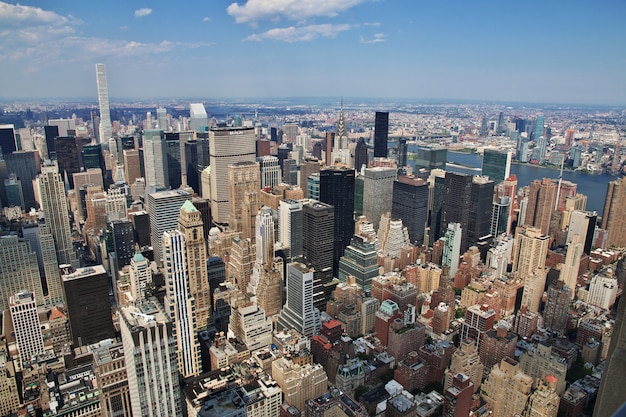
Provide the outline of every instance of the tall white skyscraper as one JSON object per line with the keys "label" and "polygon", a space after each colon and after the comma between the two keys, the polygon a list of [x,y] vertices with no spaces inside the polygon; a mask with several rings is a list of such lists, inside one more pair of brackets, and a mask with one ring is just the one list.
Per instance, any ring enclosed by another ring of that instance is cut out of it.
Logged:
{"label": "tall white skyscraper", "polygon": [[459,264],[461,243],[462,239],[462,229],[460,223],[449,223],[448,228],[444,236],[445,243],[444,245],[442,257],[442,265],[446,265],[450,267],[449,275],[452,277],[457,272]]}
{"label": "tall white skyscraper", "polygon": [[153,298],[144,303],[120,308],[120,328],[126,364],[133,416],[177,416],[183,414],[181,393],[176,362],[176,343],[172,330],[172,323],[156,299]]}
{"label": "tall white skyscraper", "polygon": [[112,128],[110,114],[108,90],[106,71],[105,64],[99,62],[96,66],[97,83],[100,114],[99,139],[100,143],[108,143],[108,141],[112,136]]}
{"label": "tall white skyscraper", "polygon": [[163,233],[163,261],[166,274],[166,308],[174,325],[174,334],[177,343],[178,361],[178,368],[181,375],[185,378],[196,376],[201,372],[200,357],[200,349],[197,336],[198,327],[196,318],[195,299],[190,295],[189,280],[187,269],[185,236],[180,230],[175,230]]}
{"label": "tall white skyscraper", "polygon": [[274,224],[272,213],[272,209],[268,207],[262,207],[256,217],[255,227],[256,229],[256,262],[260,264],[270,264],[274,258],[274,245],[275,241]]}
{"label": "tall white skyscraper", "polygon": [[50,230],[56,247],[58,264],[70,264],[74,267],[78,267],[78,265],[73,249],[67,200],[63,181],[59,172],[56,161],[49,161],[41,166],[41,173],[37,178],[37,189],[38,199],[43,210],[46,223]]}
{"label": "tall white skyscraper", "polygon": [[570,293],[572,300],[576,290],[577,279],[580,265],[580,261],[583,253],[583,243],[579,234],[574,234],[567,245],[565,260],[560,273],[560,279],[564,282],[567,287],[571,289]]}
{"label": "tall white skyscraper", "polygon": [[162,237],[164,232],[176,229],[178,226],[178,217],[180,213],[180,209],[186,200],[190,200],[191,196],[187,191],[181,190],[169,190],[157,192],[147,194],[147,204],[150,220],[151,243],[154,249],[154,259],[158,264],[162,259],[163,254],[162,249]]}
{"label": "tall white skyscraper", "polygon": [[28,290],[24,290],[10,297],[9,304],[10,312],[19,353],[22,361],[29,361],[36,355],[44,352],[44,345],[42,332],[34,294]]}
{"label": "tall white skyscraper", "polygon": [[143,139],[144,161],[146,186],[149,190],[150,187],[169,187],[169,177],[167,167],[167,155],[165,138],[163,130],[145,130]]}
{"label": "tall white skyscraper", "polygon": [[302,237],[303,211],[303,206],[301,201],[290,199],[284,199],[279,202],[279,240],[283,248],[288,248],[290,260],[302,256],[302,245],[303,241]]}
{"label": "tall white skyscraper", "polygon": [[208,125],[208,116],[205,109],[204,105],[201,103],[190,103],[190,129],[194,131],[203,131]]}
{"label": "tall white skyscraper", "polygon": [[308,268],[305,264],[298,262],[293,262],[287,265],[287,293],[286,302],[280,314],[277,324],[279,329],[289,329],[293,328],[309,338],[316,334],[321,325],[320,314],[318,309],[313,306],[313,279],[314,271]]}

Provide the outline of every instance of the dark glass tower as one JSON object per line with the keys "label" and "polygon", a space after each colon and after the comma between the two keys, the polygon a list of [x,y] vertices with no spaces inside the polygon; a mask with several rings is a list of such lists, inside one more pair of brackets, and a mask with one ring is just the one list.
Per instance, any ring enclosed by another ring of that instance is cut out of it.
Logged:
{"label": "dark glass tower", "polygon": [[96,343],[104,339],[116,337],[111,312],[111,302],[109,296],[109,287],[107,274],[102,264],[93,267],[81,268],[71,273],[62,276],[62,282],[69,321],[71,337],[75,347]]}
{"label": "dark glass tower", "polygon": [[403,138],[399,140],[397,150],[397,163],[398,167],[405,167],[407,164],[407,143],[406,139]]}
{"label": "dark glass tower", "polygon": [[34,194],[33,181],[41,171],[41,164],[39,152],[35,151],[18,151],[4,156],[8,173],[14,173],[21,182],[22,191],[24,200],[24,205],[27,211],[32,207],[38,207]]}
{"label": "dark glass tower", "polygon": [[180,188],[182,181],[181,159],[180,144],[180,136],[178,132],[165,132],[166,154],[167,158],[166,165],[169,177],[169,184],[172,190]]}
{"label": "dark glass tower", "polygon": [[367,146],[363,138],[359,138],[355,148],[355,169],[359,172],[364,164],[366,168],[368,164]]}
{"label": "dark glass tower", "polygon": [[509,152],[502,152],[498,150],[485,149],[483,157],[482,172],[482,176],[487,176],[492,180],[498,183],[509,177],[510,172],[511,156]]}
{"label": "dark glass tower", "polygon": [[315,269],[314,276],[313,300],[314,306],[324,312],[326,303],[330,298],[331,294],[335,286],[332,285],[333,275],[334,221],[334,206],[317,201],[311,201],[303,206],[303,251],[304,259]]}
{"label": "dark glass tower", "polygon": [[187,179],[187,183],[196,193],[200,193],[200,173],[198,170],[198,157],[197,146],[198,144],[196,140],[190,140],[184,144],[185,158],[185,170]]}
{"label": "dark glass tower", "polygon": [[80,162],[80,153],[79,144],[76,137],[70,136],[65,137],[57,137],[55,140],[55,145],[59,172],[64,180],[66,175],[71,188],[73,189],[74,187],[72,174],[80,172],[81,163]]}
{"label": "dark glass tower", "polygon": [[389,119],[389,112],[376,112],[375,117],[374,147],[374,158],[387,158],[388,154],[387,143],[388,139]]}
{"label": "dark glass tower", "polygon": [[56,159],[55,138],[59,136],[58,126],[44,126],[44,131],[47,150],[47,159]]}
{"label": "dark glass tower", "polygon": [[393,185],[392,208],[391,214],[392,218],[400,218],[407,228],[411,242],[420,245],[424,243],[424,236],[428,213],[428,200],[429,192],[428,183],[421,179],[410,176],[400,175]]}
{"label": "dark glass tower", "polygon": [[443,236],[447,228],[447,224],[444,229],[441,229],[442,221],[442,214],[445,192],[445,178],[441,177],[435,177],[434,186],[431,192],[432,193],[430,197],[432,202],[429,206],[430,214],[429,212],[430,240],[431,244]]}
{"label": "dark glass tower", "polygon": [[6,127],[0,128],[0,155],[6,155],[16,151],[17,149],[16,143],[15,132],[13,126],[9,125],[11,127]]}
{"label": "dark glass tower", "polygon": [[354,235],[351,240],[351,244],[346,249],[344,255],[340,260],[338,277],[340,281],[346,282],[348,276],[355,276],[357,285],[358,284],[365,290],[371,289],[371,280],[379,275],[379,267],[377,261],[377,254],[375,240],[359,235]]}
{"label": "dark glass tower", "polygon": [[354,232],[354,222],[353,218],[354,214],[355,198],[355,171],[352,169],[336,167],[324,169],[320,171],[320,201],[334,207],[334,230],[333,263],[333,270],[337,273],[340,259],[343,256],[345,248],[349,245]]}
{"label": "dark glass tower", "polygon": [[129,265],[131,260],[135,253],[135,242],[133,225],[131,221],[127,219],[117,220],[112,222],[113,247],[116,254],[117,264],[118,271],[124,267],[124,266]]}
{"label": "dark glass tower", "polygon": [[419,147],[418,150],[415,161],[415,166],[416,170],[423,168],[428,170],[439,169],[446,169],[447,152],[447,148],[439,148]]}
{"label": "dark glass tower", "polygon": [[444,194],[440,230],[446,230],[449,223],[460,223],[462,228],[461,253],[465,252],[469,247],[476,244],[479,239],[490,234],[490,224],[492,209],[494,182],[481,177],[474,178],[470,175],[447,172],[445,178]]}
{"label": "dark glass tower", "polygon": [[85,170],[92,168],[100,168],[105,186],[107,188],[107,183],[106,166],[102,150],[101,144],[92,144],[83,146],[82,153],[83,166]]}

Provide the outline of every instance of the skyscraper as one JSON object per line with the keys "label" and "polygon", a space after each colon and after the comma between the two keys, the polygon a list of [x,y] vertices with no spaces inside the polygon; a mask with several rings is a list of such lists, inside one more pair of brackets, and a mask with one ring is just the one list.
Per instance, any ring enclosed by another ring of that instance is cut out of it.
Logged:
{"label": "skyscraper", "polygon": [[[203,103],[190,103],[190,127],[193,131],[197,132],[201,132],[205,131],[208,127],[208,116],[204,107]],[[164,127],[160,129],[165,129]]]}
{"label": "skyscraper", "polygon": [[99,168],[101,171],[103,180],[103,184],[107,184],[106,177],[106,172],[107,170],[105,160],[102,151],[102,146],[99,144],[91,144],[89,145],[84,145],[82,148],[82,161],[84,170],[86,171],[91,168]]}
{"label": "skyscraper", "polygon": [[522,306],[526,306],[529,312],[538,313],[542,296],[543,296],[548,270],[548,268],[544,267],[539,267],[529,271],[525,275],[520,275],[524,277],[524,286],[521,303]]}
{"label": "skyscraper", "polygon": [[442,265],[446,265],[450,267],[449,275],[453,277],[456,274],[459,264],[461,244],[464,232],[460,223],[449,223],[443,239],[444,239],[444,245],[442,257]]}
{"label": "skyscraper", "polygon": [[40,156],[38,151],[17,151],[4,156],[6,163],[8,173],[14,173],[21,182],[22,193],[24,200],[25,211],[29,211],[31,207],[37,207],[33,185],[33,181],[39,173],[41,169],[41,163]]}
{"label": "skyscraper", "polygon": [[580,266],[580,261],[583,254],[583,244],[580,235],[575,234],[567,245],[565,260],[560,273],[560,278],[565,284],[565,285],[571,289],[571,297],[573,298],[577,283],[578,274]]}
{"label": "skyscraper", "polygon": [[295,329],[300,333],[310,338],[316,334],[321,325],[319,309],[315,308],[313,303],[314,283],[314,273],[305,264],[298,262],[294,262],[287,265],[287,300],[280,314],[277,324],[279,329]]}
{"label": "skyscraper", "polygon": [[182,177],[183,173],[182,168],[181,141],[184,150],[185,137],[179,132],[165,132],[165,142],[166,156],[165,160],[166,168],[168,173],[169,185],[172,189],[178,189],[182,183]]}
{"label": "skyscraper", "polygon": [[59,171],[63,178],[67,177],[71,189],[75,187],[74,186],[72,174],[80,172],[80,168],[82,165],[80,156],[82,149],[82,145],[81,140],[73,136],[63,136],[55,138],[55,144],[57,155],[57,162]]}
{"label": "skyscraper", "polygon": [[626,301],[625,297],[620,297],[615,325],[613,329],[611,340],[599,391],[597,397],[593,417],[607,417],[620,414],[615,412],[624,404],[623,390],[618,388],[623,386],[626,369]]}
{"label": "skyscraper", "polygon": [[360,171],[364,166],[367,167],[368,165],[368,161],[367,146],[363,138],[359,138],[356,145],[354,153],[355,153],[354,160],[354,164],[355,170]]}
{"label": "skyscraper", "polygon": [[139,151],[134,149],[130,149],[128,150],[123,150],[123,161],[125,172],[125,177],[126,181],[130,186],[134,183],[136,179],[142,177],[141,170],[142,163],[141,162]]}
{"label": "skyscraper", "polygon": [[180,209],[185,201],[191,199],[191,195],[187,192],[183,190],[171,190],[147,194],[147,203],[149,214],[151,243],[154,249],[154,258],[157,263],[162,260],[162,239],[163,233],[177,228]]}
{"label": "skyscraper", "polygon": [[169,131],[170,130],[168,125],[167,118],[167,110],[164,108],[160,107],[156,109],[157,117],[158,129],[165,131]]}
{"label": "skyscraper", "polygon": [[100,115],[99,138],[100,143],[106,143],[112,136],[112,128],[110,114],[109,101],[108,88],[105,64],[99,62],[95,67],[96,69],[98,96]]}
{"label": "skyscraper", "polygon": [[185,252],[190,295],[195,301],[195,309],[197,321],[197,326],[200,331],[206,329],[211,310],[211,292],[206,264],[206,260],[208,259],[207,246],[203,231],[203,223],[200,212],[189,199],[181,207],[178,219],[178,229],[184,234],[186,247]]}
{"label": "skyscraper", "polygon": [[388,149],[387,145],[389,125],[389,112],[376,112],[375,116],[374,137],[374,158],[387,158],[388,154]]}
{"label": "skyscraper", "polygon": [[511,199],[507,196],[503,196],[496,199],[493,203],[491,216],[490,229],[490,234],[496,237],[504,233],[508,233],[509,220],[509,216],[511,203]]}
{"label": "skyscraper", "polygon": [[198,325],[195,308],[195,300],[190,293],[189,278],[187,267],[186,244],[184,235],[180,230],[166,231],[163,235],[163,261],[166,273],[166,298],[165,307],[168,312],[173,323],[173,334],[176,340],[178,356],[178,369],[183,379],[196,376],[201,372],[200,349],[197,335]]}
{"label": "skyscraper", "polygon": [[183,415],[183,404],[176,362],[177,358],[176,343],[172,328],[172,322],[156,299],[152,298],[144,303],[134,306],[128,306],[120,309],[120,325],[131,399],[132,415],[140,416],[172,416]]}
{"label": "skyscraper", "polygon": [[533,126],[533,130],[531,140],[538,141],[541,136],[543,136],[544,129],[545,119],[543,115],[538,115],[535,119]]}
{"label": "skyscraper", "polygon": [[282,258],[274,256],[275,235],[272,209],[268,207],[262,207],[256,217],[256,239],[256,258],[251,278],[247,289],[249,294],[253,294],[259,307],[269,316],[273,316],[279,313],[282,306],[283,274],[284,268]]}
{"label": "skyscraper", "polygon": [[17,150],[17,146],[15,134],[15,130],[14,125],[0,125],[0,155],[7,155]]}
{"label": "skyscraper", "polygon": [[334,206],[334,234],[333,257],[333,270],[338,271],[339,259],[343,256],[345,248],[349,245],[354,232],[354,223],[353,219],[354,211],[354,198],[355,170],[341,167],[334,167],[324,169],[320,171],[320,194],[319,201]]}
{"label": "skyscraper", "polygon": [[407,228],[412,243],[419,245],[424,244],[424,237],[428,216],[429,190],[428,183],[419,178],[404,175],[400,175],[393,184],[392,206],[391,213],[392,218],[399,218]]}
{"label": "skyscraper", "polygon": [[314,286],[313,301],[316,307],[321,310],[325,310],[325,305],[329,298],[334,288],[330,284],[333,277],[333,254],[334,232],[334,207],[318,201],[310,200],[303,207],[303,254],[305,259],[311,264],[314,269]]}
{"label": "skyscraper", "polygon": [[38,194],[45,219],[53,237],[57,253],[58,264],[70,264],[74,266],[78,265],[73,249],[68,208],[63,181],[57,167],[56,161],[49,161],[41,167],[41,173],[37,178]]}
{"label": "skyscraper", "polygon": [[303,207],[302,202],[291,199],[284,199],[279,202],[279,224],[278,231],[279,233],[278,240],[282,245],[283,250],[288,250],[288,259],[294,259],[303,255],[302,248],[303,240],[301,231],[303,223]]}
{"label": "skyscraper", "polygon": [[10,297],[9,302],[9,307],[14,331],[20,357],[22,362],[29,361],[36,355],[44,352],[44,344],[42,332],[34,294],[27,290],[23,290]]}
{"label": "skyscraper", "polygon": [[135,253],[135,243],[133,226],[131,221],[125,218],[120,220],[115,220],[110,223],[112,228],[113,246],[117,265],[116,266],[118,270],[122,269],[125,266],[130,264],[131,260]]}
{"label": "skyscraper", "polygon": [[542,234],[538,228],[530,227],[518,228],[516,233],[515,242],[513,250],[513,272],[517,272],[520,277],[525,277],[537,269],[544,267],[550,240],[549,236]]}
{"label": "skyscraper", "polygon": [[260,189],[260,178],[259,163],[255,161],[242,161],[228,165],[228,178],[229,200],[233,203],[229,205],[230,212],[228,224],[233,231],[241,232],[241,238],[253,238],[254,232],[255,217],[260,207],[258,196]]}
{"label": "skyscraper", "polygon": [[167,152],[164,132],[161,130],[145,130],[143,140],[143,149],[145,173],[146,188],[152,187],[161,188],[169,188],[169,178],[167,162]]}
{"label": "skyscraper", "polygon": [[555,209],[557,188],[557,184],[547,177],[540,180],[533,180],[529,187],[528,204],[524,224],[539,228],[543,234],[548,234],[552,215]]}
{"label": "skyscraper", "polygon": [[485,149],[484,151],[482,169],[482,175],[487,176],[492,180],[498,183],[509,177],[510,173],[511,158],[512,156],[510,152],[503,152],[499,150]]}
{"label": "skyscraper", "polygon": [[561,336],[565,334],[567,326],[567,322],[569,317],[569,309],[571,301],[573,298],[573,292],[571,288],[568,288],[562,280],[557,280],[548,286],[547,295],[548,293],[546,304],[543,313],[543,323],[544,327]]}
{"label": "skyscraper", "polygon": [[74,346],[77,347],[92,344],[115,336],[111,311],[111,302],[109,296],[109,281],[107,273],[101,264],[93,267],[79,268],[62,276],[63,287],[69,319],[70,330]]}
{"label": "skyscraper", "polygon": [[344,255],[340,260],[338,277],[340,281],[345,282],[347,281],[348,276],[355,276],[355,282],[365,290],[371,289],[371,280],[379,275],[379,268],[377,261],[376,241],[374,238],[364,235],[355,234],[352,239],[350,244],[346,249]]}
{"label": "skyscraper", "polygon": [[397,177],[396,168],[376,167],[364,169],[363,196],[363,213],[376,229],[378,229],[382,214],[392,211],[392,206],[393,184]]}
{"label": "skyscraper", "polygon": [[469,247],[477,243],[479,239],[489,235],[493,196],[494,182],[485,177],[477,176],[473,177],[469,175],[446,172],[442,208],[440,231],[445,232],[448,223],[460,223],[463,234],[461,242],[461,253],[465,252]]}
{"label": "skyscraper", "polygon": [[607,245],[613,247],[621,247],[626,246],[626,180],[623,178],[619,178],[614,181],[609,182],[607,190],[602,219],[602,228],[608,231],[608,238]]}
{"label": "skyscraper", "polygon": [[265,188],[267,187],[272,188],[279,184],[280,180],[281,174],[278,158],[274,156],[267,155],[256,159],[260,165],[261,177],[261,188]]}
{"label": "skyscraper", "polygon": [[145,293],[146,288],[152,281],[152,271],[150,268],[150,262],[143,256],[138,249],[130,262],[129,277],[132,296],[136,303],[141,303],[146,298]]}
{"label": "skyscraper", "polygon": [[240,162],[256,162],[256,145],[254,132],[254,128],[212,128],[209,132],[210,164],[211,168],[210,175],[210,196],[202,196],[205,198],[209,198],[211,202],[211,212],[214,223],[221,224],[228,224],[231,211],[229,197],[228,166]]}

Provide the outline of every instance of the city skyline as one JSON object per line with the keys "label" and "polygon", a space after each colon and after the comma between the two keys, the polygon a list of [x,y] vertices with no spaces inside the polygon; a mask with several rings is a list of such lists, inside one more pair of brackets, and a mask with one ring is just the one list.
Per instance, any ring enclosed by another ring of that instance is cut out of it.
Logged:
{"label": "city skyline", "polygon": [[299,1],[246,0],[238,3],[226,2],[146,4],[25,1],[19,4],[0,2],[0,21],[6,30],[0,32],[0,79],[4,79],[3,98],[46,98],[97,97],[97,87],[92,75],[95,63],[105,63],[111,100],[124,98],[215,97],[295,97],[330,96],[536,102],[591,104],[625,104],[626,81],[620,71],[626,62],[626,53],[618,46],[626,36],[626,30],[619,20],[626,10],[624,2],[613,1],[591,11],[585,3],[553,2],[547,5],[536,2],[525,3],[523,9],[516,4],[463,3],[427,4],[405,1],[344,0],[329,2],[309,0]]}

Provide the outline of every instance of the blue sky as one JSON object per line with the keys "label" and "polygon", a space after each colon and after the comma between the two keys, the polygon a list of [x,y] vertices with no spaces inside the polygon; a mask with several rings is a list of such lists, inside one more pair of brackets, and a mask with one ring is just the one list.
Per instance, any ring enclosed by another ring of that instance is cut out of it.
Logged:
{"label": "blue sky", "polygon": [[597,2],[581,1],[510,1],[330,0],[147,1],[26,0],[19,3],[0,2],[0,98],[96,97],[95,62],[107,64],[110,97],[115,98],[204,98],[338,96],[351,97],[486,100],[602,104],[626,104],[626,1],[620,0]]}

